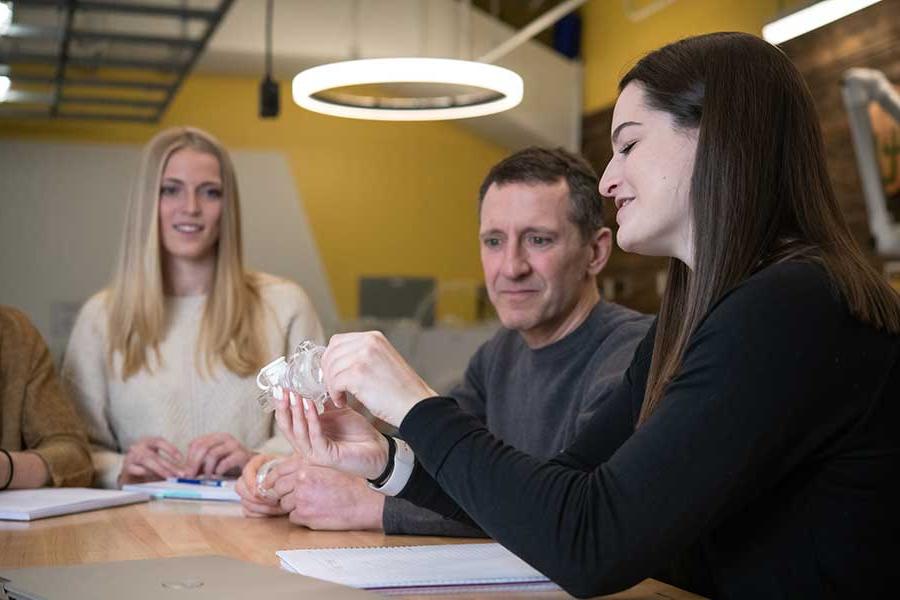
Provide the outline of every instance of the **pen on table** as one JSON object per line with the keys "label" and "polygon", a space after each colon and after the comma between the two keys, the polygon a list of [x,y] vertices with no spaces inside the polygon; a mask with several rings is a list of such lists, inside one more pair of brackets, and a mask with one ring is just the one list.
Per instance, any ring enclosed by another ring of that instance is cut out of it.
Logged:
{"label": "pen on table", "polygon": [[170,482],[181,483],[189,484],[210,486],[217,487],[221,487],[225,485],[225,481],[217,479],[201,479],[195,478],[176,477],[172,478],[168,478]]}

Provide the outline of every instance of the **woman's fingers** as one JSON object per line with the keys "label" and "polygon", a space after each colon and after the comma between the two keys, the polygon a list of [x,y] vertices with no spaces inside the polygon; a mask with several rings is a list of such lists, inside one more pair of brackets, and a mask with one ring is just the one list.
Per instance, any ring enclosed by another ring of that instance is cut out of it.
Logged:
{"label": "woman's fingers", "polygon": [[190,443],[188,453],[187,469],[191,476],[195,476],[201,474],[203,469],[205,460],[210,447],[217,443],[216,439],[211,435],[206,435],[195,439]]}
{"label": "woman's fingers", "polygon": [[318,457],[320,461],[328,456],[328,441],[324,438],[318,413],[314,405],[308,403],[304,405],[304,420],[306,424],[306,430],[310,445],[311,452]]}
{"label": "woman's fingers", "polygon": [[243,469],[235,489],[242,487],[248,491],[256,489],[256,480],[259,467],[266,461],[272,458],[269,456],[260,454],[251,458],[246,464]]}
{"label": "woman's fingers", "polygon": [[125,466],[125,470],[127,474],[133,476],[142,478],[149,475],[149,471],[141,465],[134,463],[130,463]]}
{"label": "woman's fingers", "polygon": [[151,450],[144,452],[137,462],[152,474],[162,479],[175,476],[176,472],[173,466],[168,464]]}
{"label": "woman's fingers", "polygon": [[158,452],[166,453],[172,462],[179,463],[184,460],[182,453],[171,443],[167,440],[161,437],[155,437],[148,440],[148,446]]}
{"label": "woman's fingers", "polygon": [[241,504],[247,516],[279,516],[285,514],[278,501],[274,501],[274,504],[265,504],[254,501],[245,500],[241,502]]}
{"label": "woman's fingers", "polygon": [[211,476],[215,473],[216,467],[223,458],[230,454],[233,446],[229,441],[221,441],[209,447],[203,460],[202,465],[202,473],[206,476]]}
{"label": "woman's fingers", "polygon": [[359,353],[357,339],[353,334],[337,334],[332,337],[323,358],[322,364],[324,371],[327,388],[330,396],[343,404],[345,404],[345,392],[353,393],[354,389],[347,389],[340,385],[342,379],[338,375],[352,368],[359,363]]}
{"label": "woman's fingers", "polygon": [[379,331],[333,335],[323,359],[323,366],[329,391],[332,396],[346,398],[346,394],[351,394],[364,405],[377,417],[397,426],[411,407],[422,399],[435,394],[415,372]]}
{"label": "woman's fingers", "polygon": [[310,451],[309,437],[306,420],[303,407],[312,405],[311,401],[298,396],[292,392],[289,409],[289,413],[291,421],[291,431],[296,444],[297,450],[304,456],[308,455]]}
{"label": "woman's fingers", "polygon": [[293,474],[281,477],[275,481],[271,488],[278,497],[282,498],[286,495],[292,493],[295,487],[296,476]]}
{"label": "woman's fingers", "polygon": [[222,476],[232,471],[241,469],[246,462],[246,453],[241,449],[236,449],[221,460],[219,462],[215,468],[214,474],[218,476]]}
{"label": "woman's fingers", "polygon": [[279,429],[294,449],[298,452],[302,452],[302,448],[298,446],[297,440],[294,439],[292,417],[290,413],[289,404],[286,393],[275,399],[275,415],[276,423]]}
{"label": "woman's fingers", "polygon": [[279,461],[271,470],[270,472],[275,474],[276,478],[286,476],[295,473],[300,467],[302,461],[300,457],[295,456],[288,459]]}

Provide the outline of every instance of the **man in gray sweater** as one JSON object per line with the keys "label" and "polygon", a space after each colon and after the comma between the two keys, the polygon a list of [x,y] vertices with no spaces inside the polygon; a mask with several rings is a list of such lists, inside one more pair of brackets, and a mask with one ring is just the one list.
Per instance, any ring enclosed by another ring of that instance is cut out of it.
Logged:
{"label": "man in gray sweater", "polygon": [[[619,383],[637,345],[649,327],[652,318],[600,299],[595,279],[608,261],[612,246],[611,231],[603,225],[597,177],[584,159],[560,149],[529,148],[504,159],[489,171],[480,189],[480,245],[486,288],[504,328],[476,352],[466,370],[463,382],[450,394],[464,408],[481,418],[494,434],[525,452],[547,459],[565,448]],[[306,466],[295,458],[276,467],[270,478],[273,499],[266,500],[256,492],[252,481],[261,459],[250,463],[239,488],[246,513],[253,515],[289,513],[292,522],[316,529],[383,529],[386,533],[467,536],[485,535],[479,530],[449,520],[397,498],[382,496],[357,480],[331,470]]]}

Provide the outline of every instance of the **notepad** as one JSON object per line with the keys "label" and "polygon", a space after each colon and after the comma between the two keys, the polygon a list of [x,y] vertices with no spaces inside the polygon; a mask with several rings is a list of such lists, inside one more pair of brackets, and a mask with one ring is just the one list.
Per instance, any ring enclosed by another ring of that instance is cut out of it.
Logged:
{"label": "notepad", "polygon": [[396,588],[422,588],[538,584],[543,587],[552,586],[546,577],[497,543],[416,546],[282,550],[276,553],[284,569],[308,576],[354,587],[375,590],[388,590]]}
{"label": "notepad", "polygon": [[142,483],[124,485],[122,490],[141,492],[149,494],[156,499],[207,500],[233,502],[240,502],[240,497],[234,489],[234,482],[227,482],[222,487],[165,481],[155,481]]}
{"label": "notepad", "polygon": [[11,490],[0,492],[0,520],[27,521],[49,517],[147,501],[149,497],[147,493],[123,491],[80,488],[41,488],[30,490]]}

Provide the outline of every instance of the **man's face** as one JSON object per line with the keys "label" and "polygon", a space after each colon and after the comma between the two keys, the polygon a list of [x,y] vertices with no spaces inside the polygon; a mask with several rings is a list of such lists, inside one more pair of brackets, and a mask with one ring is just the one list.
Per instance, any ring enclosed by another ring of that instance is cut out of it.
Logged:
{"label": "man's face", "polygon": [[564,179],[554,184],[509,183],[501,186],[492,184],[484,196],[480,217],[481,257],[488,294],[504,326],[519,331],[531,347],[538,347],[547,343],[573,310],[581,297],[594,285],[595,247],[583,239],[578,229],[569,217],[570,208],[569,189]]}

